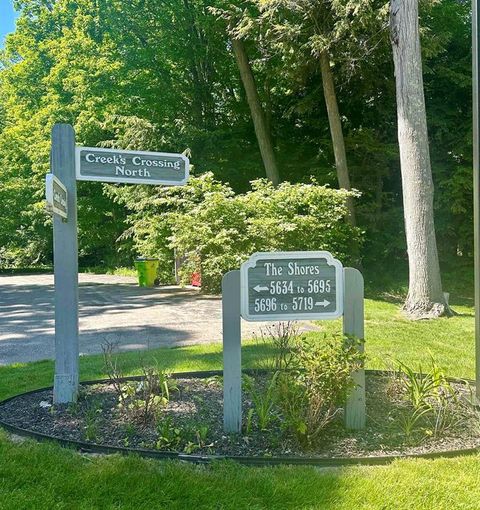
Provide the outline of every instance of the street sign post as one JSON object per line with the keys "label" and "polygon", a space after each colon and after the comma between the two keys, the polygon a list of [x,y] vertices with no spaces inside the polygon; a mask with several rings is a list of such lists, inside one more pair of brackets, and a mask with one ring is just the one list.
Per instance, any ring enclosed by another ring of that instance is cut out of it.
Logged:
{"label": "street sign post", "polygon": [[56,176],[51,173],[46,175],[46,194],[47,210],[53,214],[57,214],[58,215],[66,220],[68,217],[68,193],[65,186]]}
{"label": "street sign post", "polygon": [[147,184],[154,185],[185,185],[189,176],[189,159],[182,154],[136,151],[130,151],[100,148],[76,147],[76,170],[77,180],[96,181],[118,183]]}
{"label": "street sign post", "polygon": [[472,0],[472,73],[473,95],[473,198],[474,224],[474,282],[475,304],[475,347],[476,395],[477,401],[480,401],[480,0]]}
{"label": "street sign post", "polygon": [[[343,315],[343,332],[345,336],[363,340],[364,336],[364,286],[362,274],[355,268],[346,268],[328,252],[280,252],[256,253],[238,269],[223,275],[222,290],[224,382],[224,432],[229,433],[241,433],[242,417],[241,362],[241,317],[248,321],[268,321],[314,319],[334,319]],[[365,373],[363,368],[351,374],[355,385],[348,397],[345,408],[345,424],[347,428],[359,430],[365,427],[366,412],[365,407]],[[363,351],[363,344],[359,344],[359,350]]]}
{"label": "street sign post", "polygon": [[329,253],[324,251],[316,252],[286,252],[256,253],[240,267],[242,296],[241,309],[242,317],[248,321],[322,319],[334,319],[340,317],[343,311],[343,265]]}
{"label": "street sign post", "polygon": [[73,127],[68,124],[56,124],[52,131],[51,163],[52,173],[46,176],[46,188],[47,208],[54,213],[53,224],[55,292],[55,358],[54,403],[68,403],[77,400],[79,375],[78,364],[79,353],[78,334],[78,269],[76,180],[158,185],[185,185],[189,176],[189,159],[181,154],[159,153],[98,148],[76,147]]}
{"label": "street sign post", "polygon": [[56,180],[66,188],[67,207],[68,217],[66,221],[58,215],[53,216],[55,308],[55,352],[54,403],[68,403],[76,400],[78,393],[79,370],[78,307],[78,267],[76,186],[75,171],[75,134],[72,126],[65,124],[56,124],[52,131],[51,160],[51,168]]}

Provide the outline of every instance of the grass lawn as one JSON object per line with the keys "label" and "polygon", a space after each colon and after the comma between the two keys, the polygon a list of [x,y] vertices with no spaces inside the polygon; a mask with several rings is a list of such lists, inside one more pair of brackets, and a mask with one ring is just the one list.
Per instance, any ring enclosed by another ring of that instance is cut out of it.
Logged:
{"label": "grass lawn", "polygon": [[[444,368],[449,376],[474,378],[474,311],[473,306],[452,304],[453,309],[460,315],[453,317],[434,320],[409,321],[402,315],[399,304],[385,301],[365,299],[365,329],[367,361],[368,367],[377,369],[390,368],[392,364],[397,359],[416,367],[428,365],[431,355]],[[341,333],[341,321],[325,321],[319,323],[323,331],[330,333]]]}
{"label": "grass lawn", "polygon": [[[480,509],[480,456],[432,460],[402,460],[383,467],[355,467],[325,470],[293,467],[249,468],[230,463],[220,462],[210,466],[194,466],[173,462],[150,461],[134,457],[89,457],[49,444],[39,444],[29,441],[14,444],[0,431],[0,509],[117,509],[121,508],[148,509],[345,509],[427,509]],[[473,311],[468,302],[453,307],[461,316],[433,321],[407,322],[401,317],[398,304],[377,300],[366,300],[366,347],[369,367],[386,368],[395,357],[415,366],[420,362],[426,364],[431,353],[450,375],[469,377],[474,376]],[[152,356],[162,365],[173,371],[221,368],[221,345],[208,345],[183,348],[127,353],[120,356],[125,373],[138,373],[142,361]],[[30,389],[51,385],[54,365],[49,361],[0,367],[0,399]],[[81,357],[81,375],[83,380],[103,377],[101,356]],[[252,366],[267,353],[267,348],[249,342],[243,348],[245,366]],[[326,332],[339,332],[340,322],[325,322],[320,324]],[[323,333],[310,333],[321,338]]]}

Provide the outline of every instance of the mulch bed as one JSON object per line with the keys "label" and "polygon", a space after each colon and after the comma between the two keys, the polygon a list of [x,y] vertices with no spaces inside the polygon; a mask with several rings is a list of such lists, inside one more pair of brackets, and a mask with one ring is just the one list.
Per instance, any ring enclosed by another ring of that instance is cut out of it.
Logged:
{"label": "mulch bed", "polygon": [[[325,431],[320,441],[313,447],[302,446],[283,428],[281,419],[274,420],[267,431],[259,431],[254,420],[251,432],[240,435],[226,435],[223,431],[223,399],[222,382],[219,377],[199,378],[190,377],[176,379],[178,389],[171,391],[170,400],[155,422],[146,425],[132,419],[119,409],[117,395],[110,384],[83,385],[77,404],[52,406],[52,390],[19,396],[0,406],[0,420],[8,424],[59,438],[113,446],[167,450],[198,454],[256,456],[317,456],[322,458],[421,454],[478,447],[480,443],[480,421],[474,409],[462,415],[439,437],[429,436],[428,430],[421,429],[407,439],[401,424],[405,411],[405,402],[400,395],[396,395],[391,376],[367,374],[367,428],[362,431],[353,432],[343,429],[341,411],[335,420]],[[244,391],[243,404],[244,418],[253,404]],[[467,398],[468,390],[466,385],[453,383],[457,392]],[[265,375],[256,375],[257,384],[264,384]]]}

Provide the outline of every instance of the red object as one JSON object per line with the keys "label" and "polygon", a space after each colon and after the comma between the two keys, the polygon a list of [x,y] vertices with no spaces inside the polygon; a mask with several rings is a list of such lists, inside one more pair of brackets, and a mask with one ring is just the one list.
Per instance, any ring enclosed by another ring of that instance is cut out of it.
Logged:
{"label": "red object", "polygon": [[197,287],[201,287],[201,274],[198,272],[194,272],[191,276],[191,285]]}

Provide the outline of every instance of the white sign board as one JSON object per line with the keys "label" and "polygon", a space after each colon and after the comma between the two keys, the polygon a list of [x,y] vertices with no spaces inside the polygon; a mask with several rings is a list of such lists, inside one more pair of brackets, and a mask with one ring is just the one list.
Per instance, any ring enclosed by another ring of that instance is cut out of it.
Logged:
{"label": "white sign board", "polygon": [[46,192],[47,210],[50,212],[58,215],[67,220],[68,212],[68,208],[67,204],[68,200],[68,196],[66,188],[58,178],[50,173],[46,175]]}
{"label": "white sign board", "polygon": [[243,318],[249,321],[270,321],[316,319],[334,319],[343,315],[343,268],[341,263],[326,251],[310,252],[279,252],[255,253],[241,267],[241,313]]}
{"label": "white sign board", "polygon": [[189,176],[189,159],[183,154],[121,150],[100,148],[76,147],[75,162],[77,180],[139,184],[162,185],[185,185]]}

